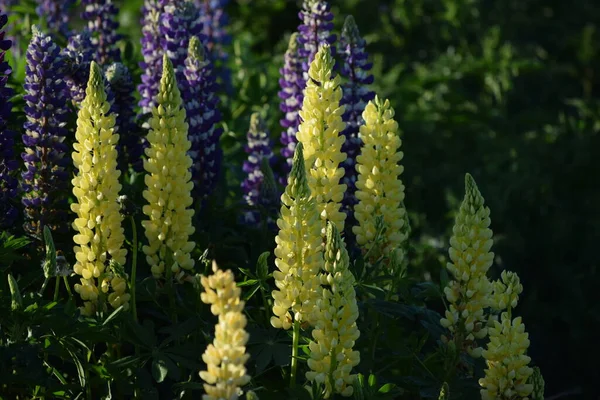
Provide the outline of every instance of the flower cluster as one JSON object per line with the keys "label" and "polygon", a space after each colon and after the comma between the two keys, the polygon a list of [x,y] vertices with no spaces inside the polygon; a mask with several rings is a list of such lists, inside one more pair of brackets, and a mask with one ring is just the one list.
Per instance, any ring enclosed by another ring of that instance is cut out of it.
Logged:
{"label": "flower cluster", "polygon": [[155,98],[159,88],[160,76],[162,65],[162,57],[161,34],[160,30],[161,24],[161,15],[163,11],[162,0],[144,0],[144,5],[142,9],[142,21],[141,19],[142,31],[141,48],[143,59],[139,64],[143,72],[141,78],[142,83],[137,87],[141,97],[139,104],[142,110],[142,114],[147,114],[151,112],[152,107],[156,105]]}
{"label": "flower cluster", "polygon": [[539,367],[533,367],[533,373],[531,377],[531,381],[533,386],[533,390],[531,394],[532,400],[544,400],[545,382]]}
{"label": "flower cluster", "polygon": [[303,88],[309,80],[309,72],[310,66],[318,51],[324,45],[330,45],[332,56],[335,57],[335,48],[333,45],[336,40],[336,35],[331,33],[334,26],[333,21],[333,15],[330,11],[331,7],[326,0],[304,0],[302,9],[299,13],[299,17],[303,22],[298,28],[299,35],[298,40],[300,45],[299,54],[302,59],[303,75],[300,87]]}
{"label": "flower cluster", "polygon": [[494,321],[494,326],[489,328],[489,342],[482,354],[486,361],[485,377],[480,379],[479,383],[482,388],[480,392],[483,400],[503,400],[526,399],[533,392],[534,384],[527,383],[534,370],[528,366],[531,358],[525,355],[530,343],[520,316],[511,320],[509,312],[503,312],[500,321]]}
{"label": "flower cluster", "polygon": [[6,51],[10,49],[12,42],[9,40],[5,39],[5,33],[3,29],[7,22],[7,16],[0,11],[0,229],[5,229],[12,226],[17,217],[17,208],[13,205],[12,200],[16,197],[18,184],[17,180],[10,174],[18,168],[14,153],[14,132],[8,129],[8,120],[11,114],[12,104],[8,101],[12,95],[12,90],[6,87],[8,76],[11,72],[11,68],[4,59]]}
{"label": "flower cluster", "polygon": [[106,268],[110,261],[125,265],[127,250],[123,248],[124,236],[121,224],[123,218],[119,211],[118,197],[121,186],[119,182],[120,172],[117,168],[117,145],[119,136],[114,133],[115,116],[109,113],[110,105],[107,100],[102,73],[99,65],[92,61],[90,68],[90,76],[86,91],[86,96],[79,111],[72,156],[74,164],[78,171],[76,176],[72,179],[73,191],[77,201],[71,205],[71,210],[77,214],[72,226],[78,233],[74,236],[76,261],[74,272],[82,277],[79,284],[74,287],[85,302],[81,312],[86,315],[92,315],[98,308],[99,291],[96,280],[102,284],[102,292],[108,291],[107,278],[116,294],[108,299],[114,307],[127,303],[129,297],[124,295],[124,287],[121,280],[114,281],[113,273]]}
{"label": "flower cluster", "polygon": [[121,60],[120,52],[117,43],[121,38],[117,32],[119,24],[117,20],[118,10],[113,1],[114,0],[82,0],[82,5],[85,5],[85,10],[82,14],[82,18],[87,22],[89,31],[91,32],[91,39],[95,49],[94,59],[102,65]]}
{"label": "flower cluster", "polygon": [[111,113],[116,114],[116,122],[115,129],[120,138],[118,147],[119,159],[118,165],[121,171],[126,171],[128,165],[132,165],[135,172],[142,172],[143,166],[141,157],[143,152],[142,144],[139,130],[137,124],[135,123],[134,98],[133,94],[135,89],[131,75],[126,66],[120,63],[112,63],[105,71],[105,75],[107,82],[114,97],[111,107]]}
{"label": "flower cluster", "polygon": [[217,70],[219,73],[219,79],[221,86],[231,90],[231,73],[225,64],[229,58],[223,47],[231,44],[231,37],[225,29],[228,23],[228,16],[224,10],[230,0],[196,0],[196,2],[204,2],[201,6],[201,18],[203,29],[203,33],[206,38],[205,43]]}
{"label": "flower cluster", "polygon": [[329,222],[327,228],[324,271],[320,276],[321,285],[324,289],[321,297],[317,302],[318,317],[312,334],[314,341],[309,342],[310,354],[308,365],[311,370],[305,374],[307,379],[325,385],[324,398],[329,398],[333,392],[347,397],[353,394],[352,384],[355,378],[351,373],[352,368],[360,363],[360,353],[352,348],[360,335],[356,322],[359,314],[354,287],[354,278],[349,269],[349,259],[345,246],[335,225]]}
{"label": "flower cluster", "polygon": [[65,60],[66,67],[64,73],[64,79],[69,89],[71,101],[77,105],[82,102],[86,94],[86,87],[89,77],[90,65],[94,56],[94,49],[91,39],[90,34],[88,30],[84,30],[80,33],[69,37],[68,44],[63,50],[62,54]]}
{"label": "flower cluster", "polygon": [[192,179],[194,183],[194,194],[200,197],[205,197],[209,195],[216,185],[220,170],[222,158],[222,152],[218,142],[224,130],[218,125],[221,121],[221,115],[217,107],[219,99],[216,94],[216,83],[209,58],[207,59],[205,49],[199,37],[192,36],[189,41],[188,55],[185,61],[184,77],[186,90],[182,94],[186,110],[186,120],[189,126],[188,136],[191,142],[191,149],[189,153],[192,159]]}
{"label": "flower cluster", "polygon": [[482,339],[487,335],[486,320],[483,309],[490,305],[490,299],[493,287],[486,274],[493,262],[494,254],[490,250],[493,244],[492,233],[490,227],[490,209],[484,206],[484,200],[474,180],[469,173],[465,175],[465,195],[456,218],[450,243],[449,255],[451,262],[447,262],[447,269],[454,278],[444,290],[446,297],[450,304],[449,308],[440,322],[445,327],[449,329],[457,346],[461,350],[465,350],[474,357],[480,356],[482,348],[477,346],[476,339]]}
{"label": "flower cluster", "polygon": [[75,0],[37,0],[36,12],[38,16],[45,19],[49,29],[60,33],[64,36],[68,38],[70,31],[68,27],[69,15],[69,10],[75,4]]}
{"label": "flower cluster", "polygon": [[503,271],[501,274],[501,279],[492,283],[492,292],[490,296],[490,307],[497,312],[501,312],[507,309],[514,309],[517,305],[519,297],[523,290],[523,287],[517,274],[509,271]]}
{"label": "flower cluster", "polygon": [[365,124],[360,127],[360,137],[364,143],[361,152],[357,157],[357,164],[358,178],[356,182],[356,197],[359,202],[354,207],[354,215],[359,225],[352,228],[359,246],[365,251],[374,246],[378,230],[375,217],[382,217],[384,230],[383,236],[377,246],[371,252],[375,258],[401,248],[407,237],[405,229],[406,219],[406,211],[403,205],[404,196],[404,186],[400,178],[404,167],[398,163],[403,159],[403,152],[399,150],[402,144],[398,134],[398,125],[394,118],[394,111],[388,100],[382,101],[377,97],[374,102],[370,100],[363,113]]}
{"label": "flower cluster", "polygon": [[281,150],[281,154],[284,158],[286,162],[283,167],[283,173],[280,179],[280,183],[285,184],[288,174],[291,168],[293,155],[297,141],[296,137],[296,133],[300,124],[300,119],[299,112],[301,108],[303,100],[304,81],[302,77],[302,60],[299,54],[298,41],[298,33],[293,33],[290,38],[288,48],[284,56],[284,64],[280,71],[280,76],[279,83],[281,90],[277,93],[281,100],[279,108],[285,114],[284,118],[279,121],[284,130],[281,135],[280,141],[283,146]]}
{"label": "flower cluster", "polygon": [[167,268],[167,278],[172,273],[178,273],[181,268],[189,270],[194,267],[194,260],[189,256],[195,245],[187,239],[195,232],[192,223],[193,209],[188,209],[193,203],[191,192],[193,186],[190,169],[192,161],[187,152],[191,146],[187,136],[188,127],[185,121],[185,113],[172,64],[165,53],[163,60],[163,70],[157,102],[157,107],[153,108],[152,117],[150,121],[150,130],[147,136],[149,146],[145,151],[147,158],[144,162],[146,190],[142,194],[149,203],[143,207],[143,213],[149,218],[142,222],[149,245],[142,247],[153,276],[161,277]]}
{"label": "flower cluster", "polygon": [[67,135],[66,125],[68,116],[67,97],[67,88],[65,82],[60,77],[64,69],[64,63],[58,46],[52,41],[51,37],[43,33],[34,25],[32,29],[32,38],[27,50],[27,61],[25,83],[25,112],[27,119],[24,125],[25,133],[22,137],[24,145],[22,156],[26,171],[22,173],[24,194],[22,200],[25,210],[24,231],[41,242],[44,226],[48,226],[52,231],[67,232],[68,226],[66,222],[67,200],[62,194],[68,187],[68,173],[67,168],[70,161],[66,155],[68,148],[64,141]]}
{"label": "flower cluster", "polygon": [[365,50],[365,40],[361,37],[357,26],[352,16],[348,16],[345,21],[340,39],[341,75],[345,78],[345,82],[342,86],[344,95],[339,103],[345,107],[343,118],[347,128],[342,132],[346,138],[342,151],[348,155],[344,163],[345,173],[343,181],[348,187],[343,200],[343,208],[348,217],[352,217],[352,209],[358,201],[355,197],[357,174],[355,163],[356,158],[360,152],[361,142],[359,135],[359,126],[363,124],[362,114],[367,103],[375,98],[375,93],[367,87],[374,82],[373,75],[369,73],[373,65],[368,60],[368,55]]}
{"label": "flower cluster", "polygon": [[273,275],[277,289],[271,293],[274,300],[273,312],[276,316],[271,317],[271,324],[276,328],[289,329],[294,321],[314,323],[316,302],[319,297],[319,281],[317,276],[323,265],[321,226],[316,205],[310,193],[304,162],[303,147],[302,143],[298,143],[295,151],[292,170],[288,178],[288,184],[282,196],[281,216],[276,223],[280,229],[276,237],[275,262],[277,268]]}
{"label": "flower cluster", "polygon": [[260,195],[264,179],[264,175],[261,168],[264,160],[268,163],[272,160],[273,155],[269,133],[259,113],[252,113],[250,121],[250,127],[247,136],[247,144],[244,151],[248,154],[248,158],[243,165],[243,170],[247,175],[241,185],[244,192],[244,202],[253,209],[244,213],[244,223],[251,225],[257,225],[260,221],[260,212],[255,208],[265,202],[272,203],[270,198],[263,199]]}
{"label": "flower cluster", "polygon": [[343,232],[346,215],[340,209],[346,186],[340,182],[345,170],[339,166],[346,158],[345,154],[340,151],[345,138],[340,133],[346,128],[341,116],[345,109],[339,105],[342,94],[339,76],[332,78],[332,71],[334,62],[329,45],[325,45],[319,49],[309,70],[310,79],[306,86],[303,104],[300,114],[302,120],[297,135],[298,141],[303,143],[308,180],[311,193],[315,199],[322,222],[321,226],[322,236],[325,236],[327,219],[333,222]]}
{"label": "flower cluster", "polygon": [[250,382],[250,376],[246,374],[245,364],[251,356],[246,353],[246,346],[249,336],[245,329],[247,320],[243,312],[245,302],[240,300],[241,290],[237,287],[232,270],[221,271],[213,260],[213,275],[208,277],[202,276],[201,283],[205,291],[200,297],[203,302],[211,305],[211,312],[218,317],[218,322],[215,328],[215,338],[212,344],[208,345],[202,357],[208,369],[200,372],[200,376],[205,382],[204,387],[206,394],[202,396],[204,400],[237,399],[242,393],[241,387]]}

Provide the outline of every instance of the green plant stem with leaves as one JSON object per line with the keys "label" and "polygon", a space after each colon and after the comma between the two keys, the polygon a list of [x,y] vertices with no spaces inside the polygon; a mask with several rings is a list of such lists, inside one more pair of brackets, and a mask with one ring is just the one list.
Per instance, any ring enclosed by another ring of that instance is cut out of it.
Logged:
{"label": "green plant stem with leaves", "polygon": [[290,379],[290,387],[294,388],[296,384],[296,380],[298,361],[299,340],[300,336],[300,322],[297,320],[295,320],[293,325],[292,348],[291,368]]}

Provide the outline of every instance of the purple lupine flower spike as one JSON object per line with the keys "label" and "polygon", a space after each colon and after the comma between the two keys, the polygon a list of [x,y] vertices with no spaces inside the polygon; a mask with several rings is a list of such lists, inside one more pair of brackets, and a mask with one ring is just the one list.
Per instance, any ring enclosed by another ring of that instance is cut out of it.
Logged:
{"label": "purple lupine flower spike", "polygon": [[9,101],[13,91],[6,87],[8,76],[11,72],[11,68],[4,60],[5,54],[12,44],[10,40],[5,39],[5,33],[3,29],[7,22],[7,16],[0,11],[0,229],[3,230],[12,227],[17,217],[17,207],[13,204],[13,200],[17,195],[17,189],[18,183],[16,179],[12,174],[18,166],[14,156],[14,132],[8,129],[7,123],[11,113],[12,104]]}
{"label": "purple lupine flower spike", "polygon": [[84,29],[81,33],[74,35],[69,38],[67,46],[62,53],[66,64],[64,74],[65,81],[69,90],[71,100],[75,105],[79,105],[84,99],[86,94],[85,92],[89,76],[90,66],[94,56],[94,48],[92,44],[90,34],[88,30]]}
{"label": "purple lupine flower spike", "polygon": [[302,89],[306,86],[306,82],[308,78],[308,72],[310,64],[313,60],[319,48],[324,44],[328,44],[332,45],[331,50],[333,56],[335,56],[335,46],[333,46],[336,40],[336,35],[331,33],[334,26],[333,22],[333,15],[330,10],[330,5],[325,0],[304,0],[303,5],[303,9],[299,12],[299,16],[303,23],[297,28],[300,34],[298,39],[300,46],[299,53],[302,58],[303,73],[303,81],[301,85]]}
{"label": "purple lupine flower spike", "polygon": [[116,43],[122,38],[117,32],[119,25],[117,20],[118,10],[112,0],[82,0],[82,4],[85,6],[85,10],[82,14],[82,18],[87,21],[89,29],[91,33],[92,44],[94,45],[95,49],[94,61],[100,64],[108,64],[121,60],[120,51]]}
{"label": "purple lupine flower spike", "polygon": [[63,36],[68,37],[69,33],[68,23],[69,19],[69,9],[75,4],[75,0],[37,0],[37,5],[36,10],[36,14],[47,21],[47,27],[52,31],[61,33]]}
{"label": "purple lupine flower spike", "polygon": [[347,137],[341,150],[348,155],[343,164],[346,172],[342,182],[348,185],[341,205],[349,218],[353,218],[353,207],[357,202],[355,197],[357,173],[355,169],[355,161],[362,143],[358,135],[360,126],[363,122],[362,115],[366,104],[375,97],[375,93],[367,86],[373,83],[373,75],[369,73],[373,65],[368,60],[368,55],[365,50],[366,42],[360,35],[358,28],[353,17],[349,15],[345,21],[340,40],[340,54],[342,62],[341,73],[345,79],[343,86],[343,97],[340,104],[345,106],[345,112],[343,118],[347,128],[342,133]]}
{"label": "purple lupine flower spike", "polygon": [[105,71],[105,77],[111,92],[114,95],[110,111],[116,115],[116,120],[115,125],[116,131],[119,135],[118,152],[118,162],[120,170],[123,172],[127,171],[129,164],[133,167],[134,171],[139,172],[143,171],[142,157],[143,149],[141,141],[140,129],[135,122],[135,118],[134,105],[135,103],[133,94],[135,89],[131,75],[126,66],[120,63],[112,63]]}
{"label": "purple lupine flower spike", "polygon": [[218,80],[221,86],[227,91],[231,91],[231,71],[227,68],[226,63],[228,59],[228,55],[223,48],[231,43],[231,37],[224,28],[228,25],[229,19],[224,9],[231,0],[196,0],[196,4],[201,7],[201,19],[203,27],[203,33],[206,38],[204,42],[207,49],[211,57],[218,75]]}
{"label": "purple lupine flower spike", "polygon": [[145,0],[142,10],[142,38],[141,40],[143,61],[139,63],[143,72],[141,77],[142,83],[137,87],[141,97],[139,104],[144,115],[149,114],[155,104],[155,98],[158,93],[160,79],[162,72],[162,56],[163,52],[161,44],[161,17],[163,10],[162,0]]}
{"label": "purple lupine flower spike", "polygon": [[192,178],[195,194],[204,198],[210,194],[216,185],[220,173],[222,153],[219,143],[223,130],[219,125],[221,121],[221,115],[217,107],[219,102],[216,92],[217,86],[210,61],[206,56],[206,50],[198,37],[192,36],[189,42],[188,56],[185,61],[185,68],[184,73],[186,90],[182,91],[186,112],[186,117],[189,127],[188,133],[191,144],[190,155],[193,161],[192,170]]}
{"label": "purple lupine flower spike", "polygon": [[284,64],[280,71],[280,77],[279,82],[281,90],[277,93],[281,99],[280,110],[285,113],[285,117],[279,121],[284,130],[281,135],[280,141],[283,146],[281,150],[281,154],[285,160],[282,170],[282,174],[279,178],[279,182],[284,186],[287,182],[287,176],[291,169],[294,152],[297,141],[296,134],[300,123],[299,110],[301,109],[303,98],[302,60],[298,53],[298,33],[293,33],[290,38],[289,45],[284,57]]}
{"label": "purple lupine flower spike", "polygon": [[[247,134],[247,144],[244,150],[248,154],[248,158],[243,164],[243,171],[248,175],[241,184],[244,194],[244,201],[251,209],[243,214],[243,223],[255,226],[260,223],[260,213],[257,207],[263,203],[261,197],[261,189],[264,179],[264,175],[261,168],[264,158],[270,163],[273,158],[272,146],[268,131],[258,112],[251,115],[249,130]],[[270,198],[264,199],[267,203],[271,203]]]}
{"label": "purple lupine flower spike", "polygon": [[67,95],[67,85],[61,77],[65,66],[58,47],[49,36],[39,31],[38,27],[32,26],[33,35],[27,51],[27,64],[24,88],[26,93],[24,97],[27,120],[24,125],[25,132],[23,136],[24,150],[22,154],[26,171],[22,173],[24,194],[22,200],[25,210],[24,231],[33,237],[41,240],[44,225],[54,231],[63,232],[68,231],[67,200],[63,195],[69,185],[67,168],[71,161],[67,155],[68,147],[63,142],[67,134],[66,124],[68,116]]}

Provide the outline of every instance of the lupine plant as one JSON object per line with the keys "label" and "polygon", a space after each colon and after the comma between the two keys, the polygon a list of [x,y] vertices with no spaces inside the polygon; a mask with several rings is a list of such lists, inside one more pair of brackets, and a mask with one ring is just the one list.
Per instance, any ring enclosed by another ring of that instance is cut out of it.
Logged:
{"label": "lupine plant", "polygon": [[27,67],[24,87],[26,104],[25,111],[27,118],[23,137],[24,151],[22,155],[25,167],[22,177],[23,199],[25,220],[24,231],[41,242],[44,226],[48,226],[51,230],[65,233],[68,231],[66,198],[62,195],[68,188],[68,180],[70,160],[66,154],[68,149],[65,141],[67,134],[66,125],[69,111],[67,105],[67,87],[64,80],[56,78],[64,72],[65,66],[58,47],[50,37],[34,26],[32,30],[33,35],[27,51]]}
{"label": "lupine plant", "polygon": [[335,43],[337,36],[332,33],[333,27],[333,15],[330,10],[331,6],[327,1],[321,0],[304,0],[302,11],[298,14],[303,23],[298,27],[299,54],[302,59],[303,75],[303,81],[300,87],[304,87],[309,79],[309,72],[310,66],[320,47],[328,44],[333,57],[335,57]]}
{"label": "lupine plant", "polygon": [[82,0],[82,4],[86,7],[81,17],[87,21],[88,27],[91,34],[91,41],[95,49],[94,59],[102,65],[114,62],[121,61],[121,57],[117,42],[121,39],[117,31],[119,25],[117,20],[118,10],[113,0]]}
{"label": "lupine plant", "polygon": [[69,37],[68,44],[62,51],[66,66],[64,73],[64,79],[70,92],[70,99],[74,104],[79,105],[84,99],[86,92],[86,87],[89,77],[90,65],[95,53],[89,31],[85,28],[81,33],[75,34]]}
{"label": "lupine plant", "polygon": [[143,114],[149,114],[155,104],[155,98],[158,92],[160,77],[162,66],[161,24],[163,9],[162,0],[144,0],[144,5],[142,9],[142,37],[141,41],[143,61],[139,63],[143,71],[141,77],[142,82],[138,87],[138,91],[141,96],[139,103]]}
{"label": "lupine plant", "polygon": [[68,25],[69,19],[69,13],[75,2],[75,0],[37,0],[36,14],[37,13],[39,17],[46,18],[47,27],[51,30],[59,33],[66,37],[71,33]]}
{"label": "lupine plant", "polygon": [[229,22],[229,18],[224,8],[231,2],[228,0],[196,0],[197,5],[201,8],[201,17],[206,46],[209,53],[218,73],[220,85],[227,89],[230,93],[231,85],[231,73],[226,64],[229,57],[225,49],[231,42],[231,36],[227,31],[227,26]]}
{"label": "lupine plant", "polygon": [[14,132],[8,128],[8,124],[11,113],[12,104],[9,100],[12,95],[12,90],[6,87],[8,76],[11,72],[11,68],[5,60],[5,53],[11,48],[11,41],[5,38],[5,33],[3,29],[7,22],[7,16],[0,11],[0,228],[5,229],[11,226],[16,220],[18,211],[12,200],[17,195],[18,181],[13,175],[18,166],[15,158],[14,143]]}

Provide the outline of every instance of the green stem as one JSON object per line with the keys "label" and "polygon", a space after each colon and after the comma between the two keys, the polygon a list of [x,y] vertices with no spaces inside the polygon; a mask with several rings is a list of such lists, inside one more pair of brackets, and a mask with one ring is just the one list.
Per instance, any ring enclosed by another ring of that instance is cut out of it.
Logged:
{"label": "green stem", "polygon": [[270,318],[271,317],[270,308],[265,292],[262,287],[260,288],[262,300],[265,308],[265,313],[267,326],[269,324]]}
{"label": "green stem", "polygon": [[171,319],[172,323],[177,323],[177,316],[175,304],[175,292],[174,287],[172,266],[173,260],[171,252],[167,251],[165,267],[166,269],[166,278],[167,294],[169,298],[169,307],[171,315]]}
{"label": "green stem", "polygon": [[292,356],[291,363],[290,384],[290,388],[294,388],[296,384],[297,367],[298,359],[298,351],[300,332],[300,324],[298,320],[295,320],[293,326],[293,331]]}
{"label": "green stem", "polygon": [[136,323],[137,321],[137,317],[136,294],[136,282],[137,260],[137,251],[138,247],[137,238],[137,230],[135,220],[132,215],[130,218],[132,229],[133,240],[132,247],[132,265],[130,286],[131,304],[133,318]]}
{"label": "green stem", "polygon": [[63,280],[65,284],[68,294],[70,299],[72,299],[73,295],[66,276],[63,276]]}
{"label": "green stem", "polygon": [[55,284],[54,299],[52,299],[56,302],[58,299],[59,295],[60,277],[57,276],[55,279]]}
{"label": "green stem", "polygon": [[45,278],[44,282],[39,292],[40,296],[41,294],[42,296],[49,282],[49,278]]}

